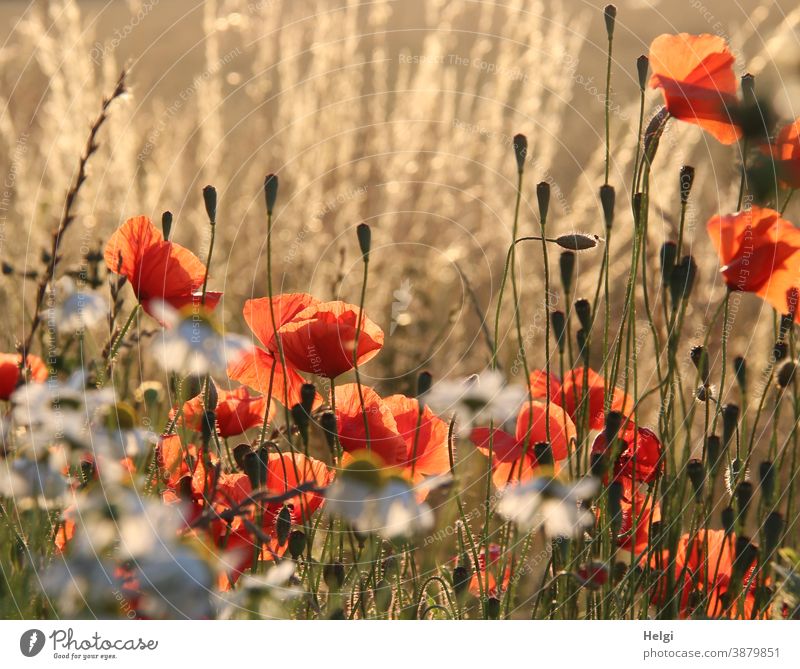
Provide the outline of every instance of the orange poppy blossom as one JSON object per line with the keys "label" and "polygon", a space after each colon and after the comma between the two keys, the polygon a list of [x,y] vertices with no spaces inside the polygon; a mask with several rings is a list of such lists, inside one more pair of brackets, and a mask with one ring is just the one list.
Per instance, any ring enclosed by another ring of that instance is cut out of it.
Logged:
{"label": "orange poppy blossom", "polygon": [[[249,387],[265,396],[270,394],[280,402],[287,402],[290,408],[301,401],[301,388],[305,379],[287,362],[285,370],[279,359],[277,343],[275,341],[275,330],[311,305],[319,303],[317,299],[304,293],[278,295],[272,299],[271,308],[269,298],[260,298],[248,300],[243,307],[243,316],[250,329],[263,347],[256,346],[250,351],[243,354],[227,370],[229,377]],[[275,325],[272,319],[273,311],[275,315]]]}
{"label": "orange poppy blossom", "polygon": [[694,35],[683,33],[675,35],[663,34],[651,42],[649,54],[649,64],[652,71],[649,87],[662,89],[666,109],[672,117],[699,126],[724,144],[731,144],[737,141],[741,135],[741,130],[731,119],[730,109],[737,104],[737,79],[733,69],[735,59],[723,38],[710,34]]}
{"label": "orange poppy blossom", "polygon": [[[539,464],[533,447],[538,443],[547,441],[547,405],[535,400],[524,404],[518,415],[515,435],[510,434],[501,429],[475,428],[471,431],[470,439],[481,452],[488,455],[491,438],[493,481],[498,488],[502,488],[511,483],[528,480],[533,477]],[[557,473],[561,462],[567,458],[572,443],[576,437],[576,429],[566,410],[552,403],[549,409],[550,443],[553,459],[552,464]]]}
{"label": "orange poppy blossom", "polygon": [[[11,396],[16,389],[20,378],[20,368],[21,354],[15,353],[0,353],[0,400],[9,400]],[[34,382],[44,382],[48,376],[48,370],[42,359],[37,356],[30,354],[27,357],[27,367],[30,371],[30,380]]]}
{"label": "orange poppy blossom", "polygon": [[[206,272],[205,264],[186,248],[176,243],[164,240],[163,235],[146,216],[138,216],[129,219],[112,234],[105,248],[104,259],[109,271],[126,277],[137,299],[147,313],[154,316],[152,300],[162,300],[177,310],[189,305],[200,304],[202,288]],[[213,309],[222,296],[221,292],[207,291],[205,297],[205,307]]]}
{"label": "orange poppy blossom", "polygon": [[[344,384],[335,388],[336,414],[337,428],[340,445],[346,453],[354,453],[359,451],[368,450],[381,458],[384,465],[388,467],[404,467],[408,465],[408,444],[400,432],[395,418],[389,405],[370,387],[362,386],[364,405],[363,413],[357,384]],[[364,418],[366,413],[370,441],[367,440]]]}
{"label": "orange poppy blossom", "polygon": [[[674,562],[675,575],[678,582],[673,593],[666,592],[666,577],[662,576],[662,580],[656,586],[654,601],[659,604],[666,602],[668,597],[675,597],[680,593],[679,612],[680,618],[688,618],[696,614],[698,604],[707,598],[707,605],[704,614],[710,618],[752,619],[755,607],[756,579],[752,577],[757,565],[757,560],[741,569],[741,582],[733,583],[736,542],[735,534],[726,534],[724,530],[709,530],[699,529],[691,539],[688,533],[682,535],[679,541]],[[745,587],[743,611],[739,612],[739,598]],[[665,563],[669,559],[666,550],[662,558]],[[769,613],[762,612],[762,617],[769,617]]]}
{"label": "orange poppy blossom", "polygon": [[800,286],[800,279],[797,275],[797,267],[800,262],[800,230],[774,210],[753,205],[750,209],[723,216],[714,216],[707,222],[707,231],[720,259],[723,279],[730,290],[754,293],[766,301],[781,314],[797,312],[796,305],[791,303],[787,296]]}
{"label": "orange poppy blossom", "polygon": [[779,178],[783,186],[794,189],[800,188],[800,117],[794,121],[784,126],[779,132],[772,143],[762,146],[762,151],[773,158]]}
{"label": "orange poppy blossom", "polygon": [[[551,402],[564,408],[573,421],[577,421],[585,398],[588,393],[588,411],[589,429],[603,429],[605,418],[605,387],[603,377],[590,368],[577,367],[566,372],[562,380],[551,373],[549,380]],[[614,388],[610,409],[627,415],[633,410],[633,399],[620,388]],[[548,378],[545,370],[534,370],[530,375],[531,394],[535,398],[546,398]],[[588,390],[584,393],[584,377],[585,375]]]}
{"label": "orange poppy blossom", "polygon": [[[228,589],[252,563],[255,540],[247,523],[255,524],[257,512],[263,517],[261,528],[271,541],[263,548],[262,560],[284,555],[289,546],[278,543],[276,523],[284,504],[289,508],[292,524],[303,524],[320,508],[324,500],[321,494],[315,491],[304,492],[283,503],[265,503],[257,509],[255,504],[248,505],[230,519],[222,519],[219,515],[238,507],[248,500],[253,492],[252,484],[246,473],[237,472],[206,473],[205,467],[196,447],[191,445],[184,448],[177,434],[161,439],[158,448],[158,460],[161,476],[167,487],[162,496],[166,503],[188,503],[184,517],[188,529],[193,528],[200,516],[211,507],[214,513],[206,527],[206,534],[216,547],[225,551],[224,562],[228,568],[220,582],[221,589]],[[311,482],[319,489],[331,484],[334,475],[323,462],[302,454],[273,452],[268,454],[265,491],[272,496],[284,494],[304,483]],[[194,455],[195,463],[190,468],[185,455]],[[211,455],[212,463],[217,459]]]}
{"label": "orange poppy blossom", "polygon": [[[252,428],[262,425],[267,407],[267,399],[264,395],[252,396],[246,387],[243,386],[231,391],[217,389],[218,400],[215,410],[217,430],[220,437],[225,438],[239,435]],[[189,429],[200,432],[202,428],[203,416],[205,411],[204,402],[204,396],[200,394],[183,404],[183,420]],[[271,420],[275,413],[274,402],[269,406],[269,415],[266,419]],[[175,413],[174,409],[171,415]]]}

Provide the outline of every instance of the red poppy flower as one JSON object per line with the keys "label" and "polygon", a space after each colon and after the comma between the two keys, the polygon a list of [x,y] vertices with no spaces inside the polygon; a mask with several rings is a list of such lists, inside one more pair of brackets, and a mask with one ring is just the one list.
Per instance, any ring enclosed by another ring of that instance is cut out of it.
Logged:
{"label": "red poppy flower", "polygon": [[773,157],[779,177],[783,186],[795,189],[800,188],[800,118],[782,128],[772,143],[761,148],[763,152]]}
{"label": "red poppy flower", "polygon": [[[287,363],[285,373],[278,356],[278,350],[274,337],[276,326],[279,328],[309,306],[317,304],[318,300],[305,293],[279,295],[273,298],[271,310],[269,298],[252,299],[246,302],[243,311],[244,318],[253,333],[264,348],[256,347],[238,358],[228,370],[229,377],[255,390],[263,395],[270,394],[280,402],[287,402],[290,408],[301,401],[300,391],[305,379]],[[272,320],[272,311],[275,315],[275,326]]]}
{"label": "red poppy flower", "polygon": [[[0,400],[9,400],[11,396],[16,389],[20,378],[20,371],[19,366],[21,359],[21,355],[13,353],[0,353]],[[34,382],[44,382],[48,376],[48,370],[41,358],[34,355],[27,355],[27,365],[30,371],[30,380]]]}
{"label": "red poppy flower", "polygon": [[753,206],[749,209],[730,215],[712,217],[707,224],[707,230],[720,258],[724,280],[729,289],[757,294],[782,314],[793,311],[787,299],[787,293],[800,287],[796,269],[800,260],[800,231],[790,222],[782,218],[779,213],[771,209]]}
{"label": "red poppy flower", "polygon": [[[262,425],[267,405],[267,398],[263,396],[252,396],[244,386],[232,391],[218,390],[218,401],[215,411],[218,435],[223,438],[239,435],[249,429]],[[204,412],[204,398],[202,394],[184,403],[183,412],[183,418],[187,427],[198,432],[202,430],[202,424]],[[271,403],[268,421],[275,415],[274,403]]]}
{"label": "red poppy flower", "polygon": [[449,454],[447,445],[448,427],[445,422],[433,414],[428,406],[424,406],[418,430],[419,408],[418,400],[397,394],[386,398],[382,401],[389,409],[396,423],[398,433],[405,440],[406,448],[403,466],[405,471],[415,483],[419,483],[426,477],[444,474],[450,470]]}
{"label": "red poppy flower", "polygon": [[659,501],[643,490],[640,483],[634,481],[628,477],[621,478],[623,486],[623,493],[621,501],[622,520],[617,542],[620,549],[631,552],[637,556],[642,556],[648,549],[650,542],[650,531],[652,524],[661,520],[661,513]]}
{"label": "red poppy flower", "polygon": [[[623,449],[614,463],[614,477],[634,478],[638,481],[649,483],[655,480],[661,472],[663,467],[661,460],[663,449],[660,440],[652,430],[642,427],[636,427],[630,420],[626,425],[619,438],[623,445]],[[603,454],[607,449],[605,434],[601,431],[595,438],[591,450],[592,454]]]}
{"label": "red poppy flower", "polygon": [[717,36],[705,34],[696,36],[683,33],[676,35],[661,35],[650,44],[649,63],[653,73],[650,82],[651,88],[662,88],[666,108],[670,115],[680,120],[698,125],[724,144],[733,144],[741,135],[741,131],[731,120],[729,109],[736,104],[737,80],[733,70],[734,58],[723,39]]}
{"label": "red poppy flower", "polygon": [[489,572],[488,577],[488,597],[496,597],[507,589],[511,576],[511,571],[509,566],[505,567],[499,590],[495,575],[496,567],[502,555],[501,547],[497,544],[493,543],[489,545],[488,556],[488,568],[487,566],[486,551],[480,551],[478,555],[478,568],[473,570],[473,574],[470,582],[469,589],[470,593],[477,597],[480,596],[481,588],[486,586],[487,568]]}
{"label": "red poppy flower", "polygon": [[[658,585],[654,599],[661,604],[680,593],[679,614],[682,619],[696,615],[697,600],[708,602],[704,614],[711,618],[751,619],[754,611],[757,582],[752,576],[758,562],[745,566],[740,583],[732,583],[736,538],[734,534],[725,534],[724,530],[708,530],[700,529],[691,536],[687,533],[680,538],[674,562],[674,569],[677,581],[675,593],[666,591],[666,577]],[[739,609],[739,595],[745,586],[744,607]],[[661,561],[669,560],[666,551]],[[769,617],[769,612],[762,612],[761,617]]]}
{"label": "red poppy flower", "polygon": [[[201,299],[200,291],[204,282],[206,269],[204,264],[189,250],[173,242],[164,240],[162,234],[146,216],[138,216],[127,220],[122,226],[113,233],[106,246],[104,256],[108,270],[125,276],[145,311],[153,315],[150,304],[153,299],[162,300],[177,309],[193,304],[199,304]],[[214,309],[223,293],[208,291],[205,297],[205,307]]]}
{"label": "red poppy flower", "polygon": [[[298,370],[333,379],[353,368],[353,360],[359,310],[357,306],[338,301],[315,304],[296,314],[292,319],[281,326],[279,333],[286,360]],[[372,359],[383,346],[384,335],[380,327],[363,314],[358,343],[357,363],[361,365]]]}
{"label": "red poppy flower", "polygon": [[[590,368],[579,367],[566,372],[563,380],[559,380],[556,376],[551,374],[549,381],[550,387],[551,402],[564,408],[574,422],[580,418],[581,409],[588,393],[588,420],[590,429],[602,429],[605,421],[605,390],[603,377]],[[614,388],[610,409],[627,415],[633,410],[633,399],[618,388]],[[547,380],[544,370],[535,370],[530,377],[532,397],[542,398],[546,396]],[[586,375],[587,389],[584,393],[584,377]]]}
{"label": "red poppy flower", "polygon": [[[470,438],[479,450],[488,455],[490,436],[492,436],[493,470],[493,479],[497,487],[501,488],[510,483],[531,479],[539,465],[533,447],[538,443],[547,441],[546,418],[547,408],[545,403],[533,401],[523,406],[517,418],[516,432],[513,436],[500,429],[478,428],[473,429]],[[555,469],[559,469],[559,463],[567,458],[571,442],[576,436],[575,426],[563,408],[551,403],[549,412],[550,440]]]}
{"label": "red poppy flower", "polygon": [[404,466],[407,462],[408,444],[400,433],[391,407],[385,403],[374,389],[362,385],[364,406],[369,428],[369,442],[367,442],[364,417],[356,384],[346,384],[335,388],[337,428],[340,443],[344,451],[351,453],[362,450],[369,450],[380,457],[386,466]]}

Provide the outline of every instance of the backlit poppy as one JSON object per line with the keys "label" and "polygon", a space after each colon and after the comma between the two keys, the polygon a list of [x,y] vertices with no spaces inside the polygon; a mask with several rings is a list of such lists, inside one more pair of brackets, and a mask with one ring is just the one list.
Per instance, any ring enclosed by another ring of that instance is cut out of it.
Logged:
{"label": "backlit poppy", "polygon": [[650,87],[662,89],[667,110],[674,118],[698,125],[724,144],[733,144],[741,135],[741,131],[731,120],[730,109],[736,104],[737,80],[733,69],[734,57],[721,37],[705,34],[696,36],[683,33],[676,35],[660,35],[650,44],[649,61],[652,72]]}
{"label": "backlit poppy", "polygon": [[[270,394],[281,402],[288,402],[289,407],[300,402],[300,391],[305,379],[290,365],[286,364],[285,373],[279,359],[277,345],[274,338],[276,325],[279,329],[283,324],[291,320],[296,314],[310,306],[319,303],[316,299],[305,293],[279,295],[273,298],[271,309],[269,298],[252,299],[246,302],[243,311],[244,318],[253,333],[264,348],[256,346],[250,351],[243,354],[228,370],[229,377],[255,390],[263,395]],[[273,311],[275,316],[275,326],[272,319]]]}
{"label": "backlit poppy", "polygon": [[396,423],[398,433],[405,440],[406,450],[403,466],[405,471],[415,483],[421,482],[425,477],[444,474],[450,470],[449,455],[447,443],[448,427],[446,423],[432,413],[429,407],[424,407],[418,429],[419,409],[418,400],[397,394],[383,400],[388,407]]}
{"label": "backlit poppy", "polygon": [[[661,459],[663,449],[660,440],[652,430],[642,427],[637,427],[629,420],[619,437],[623,447],[613,464],[613,475],[617,478],[624,477],[650,483],[659,475],[663,467]],[[606,454],[606,440],[604,432],[600,432],[595,438],[591,450],[592,454]]]}
{"label": "backlit poppy", "polygon": [[[263,396],[252,396],[244,386],[231,391],[217,389],[218,401],[215,410],[217,428],[219,436],[223,438],[239,435],[249,429],[262,425],[267,405],[267,398]],[[197,431],[201,431],[204,411],[204,398],[202,394],[184,403],[183,412],[183,417],[188,428]],[[268,420],[271,420],[275,412],[274,403],[271,403]]]}
{"label": "backlit poppy", "polygon": [[721,272],[726,284],[730,290],[756,293],[782,314],[795,310],[787,299],[787,294],[800,286],[800,279],[797,275],[797,267],[800,260],[800,231],[776,211],[754,205],[749,209],[734,214],[712,217],[707,224],[708,233],[722,264]]}
{"label": "backlit poppy", "polygon": [[[547,442],[546,418],[547,408],[545,403],[533,401],[524,405],[518,415],[515,436],[500,429],[473,428],[470,439],[482,453],[489,454],[490,436],[492,436],[492,455],[493,479],[497,487],[501,488],[512,482],[529,480],[534,474],[536,469],[540,464],[534,452],[536,443]],[[567,458],[571,442],[576,436],[575,426],[565,410],[552,403],[549,410],[550,440],[554,468],[559,469],[559,463]]]}
{"label": "backlit poppy", "polygon": [[795,189],[800,188],[800,118],[792,122],[781,129],[772,144],[764,147],[764,151],[773,157],[779,177],[783,185]]}
{"label": "backlit poppy", "polygon": [[406,440],[401,435],[390,405],[386,404],[374,389],[362,385],[364,405],[369,431],[369,441],[367,441],[364,417],[356,384],[346,384],[335,388],[337,428],[340,443],[344,451],[351,453],[367,449],[380,457],[386,466],[403,466],[407,463],[408,447]]}
{"label": "backlit poppy", "polygon": [[[0,353],[0,400],[9,400],[15,390],[20,379],[20,371],[19,366],[21,359],[21,355],[13,353]],[[34,382],[42,382],[46,380],[48,376],[48,370],[41,358],[34,355],[27,355],[27,365],[30,371],[30,380]]]}
{"label": "backlit poppy", "polygon": [[[551,374],[549,381],[551,402],[564,408],[573,421],[578,421],[588,394],[588,415],[589,429],[602,429],[605,421],[605,389],[603,377],[590,368],[579,367],[566,372],[563,381]],[[627,415],[633,410],[633,400],[620,389],[614,388],[610,409]],[[533,397],[545,398],[547,385],[546,373],[542,370],[535,370],[530,374],[531,392]],[[584,377],[586,377],[586,390],[584,393]]]}
{"label": "backlit poppy", "polygon": [[[333,379],[353,368],[353,360],[359,310],[357,306],[338,301],[315,304],[296,314],[292,319],[281,326],[279,334],[287,362],[298,370]],[[357,363],[361,365],[372,359],[383,346],[384,335],[379,326],[362,314],[362,319],[358,341]]]}
{"label": "backlit poppy", "polygon": [[[161,300],[177,309],[193,304],[199,305],[201,301],[201,291],[205,277],[206,267],[192,252],[180,245],[170,241],[165,241],[162,234],[145,215],[129,219],[113,233],[105,248],[104,257],[108,270],[126,277],[143,309],[152,315],[155,305],[151,305],[151,300]],[[223,293],[208,291],[205,297],[205,307],[214,309]]]}

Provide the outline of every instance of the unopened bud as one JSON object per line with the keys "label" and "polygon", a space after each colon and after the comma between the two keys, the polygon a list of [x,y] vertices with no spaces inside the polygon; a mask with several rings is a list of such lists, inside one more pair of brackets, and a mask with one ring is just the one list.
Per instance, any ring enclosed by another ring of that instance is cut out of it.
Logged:
{"label": "unopened bud", "polygon": [[669,284],[675,265],[677,257],[677,245],[671,241],[667,241],[662,246],[660,251],[661,271],[662,279],[665,284]]}
{"label": "unopened bud", "polygon": [[649,58],[645,55],[640,55],[637,59],[637,70],[639,87],[642,92],[646,89],[649,66]]}
{"label": "unopened bud", "polygon": [[344,565],[340,562],[326,564],[323,568],[323,577],[324,581],[330,590],[338,590],[344,582],[345,578],[345,570]]}
{"label": "unopened bud", "polygon": [[607,230],[611,229],[613,223],[615,204],[615,189],[610,184],[605,184],[600,187],[599,195],[603,212],[605,226]]}
{"label": "unopened bud", "polygon": [[165,240],[168,241],[170,236],[173,222],[173,216],[172,212],[168,211],[163,211],[161,221],[162,229],[162,233]]}
{"label": "unopened bud", "polygon": [[705,385],[707,385],[709,380],[709,366],[707,350],[701,345],[697,345],[692,348],[690,352],[690,357],[694,365],[698,372],[701,382]]}
{"label": "unopened bud", "polygon": [[543,466],[552,466],[554,463],[554,459],[552,449],[548,442],[539,442],[534,445],[533,451],[535,459],[538,465]]}
{"label": "unopened bud", "polygon": [[208,185],[204,187],[202,192],[207,215],[211,224],[215,225],[216,221],[217,207],[217,193],[215,187]]}
{"label": "unopened bud", "polygon": [[559,260],[559,266],[562,286],[565,293],[569,294],[571,291],[574,275],[576,257],[574,251],[565,251],[561,253]]}
{"label": "unopened bud", "polygon": [[301,386],[300,396],[301,394],[301,404],[306,413],[310,415],[312,411],[314,402],[316,398],[316,389],[314,384],[306,383]]}
{"label": "unopened bud", "polygon": [[279,546],[283,546],[287,542],[291,529],[292,520],[291,511],[288,506],[284,505],[279,512],[276,521],[276,534]]}
{"label": "unopened bud", "polygon": [[[536,191],[539,211],[540,221],[543,226],[546,222],[549,209],[550,197],[550,185],[546,182],[539,182],[536,187]],[[576,251],[580,249],[572,249]]]}
{"label": "unopened bud", "polygon": [[737,405],[729,403],[722,407],[723,431],[723,445],[727,448],[736,434],[737,430],[740,412],[739,408]]}
{"label": "unopened bud", "polygon": [[676,304],[683,300],[687,299],[691,294],[697,270],[697,267],[693,257],[688,255],[683,257],[679,263],[674,267],[670,282],[670,290],[673,304]]}
{"label": "unopened bud", "polygon": [[584,233],[570,233],[559,236],[554,240],[558,245],[567,250],[578,251],[588,250],[596,247],[600,239],[597,235],[592,235]]}
{"label": "unopened bud", "polygon": [[734,372],[736,380],[742,392],[746,391],[747,384],[746,361],[743,356],[736,356],[733,361]]}
{"label": "unopened bud", "polygon": [[523,172],[528,149],[528,142],[526,136],[522,134],[516,134],[513,139],[513,145],[518,171],[519,175]]}
{"label": "unopened bud", "polygon": [[735,494],[737,517],[742,526],[744,526],[750,506],[753,494],[753,485],[748,481],[742,481],[735,487]]}
{"label": "unopened bud", "polygon": [[563,311],[553,311],[551,314],[551,321],[553,332],[559,352],[559,353],[564,354],[566,343],[566,319]]}
{"label": "unopened bud", "polygon": [[306,549],[307,541],[305,533],[300,530],[294,530],[289,535],[288,542],[288,547],[291,557],[295,560],[299,559]]}
{"label": "unopened bud", "polygon": [[784,363],[779,369],[777,376],[777,383],[780,388],[783,389],[787,388],[792,382],[796,371],[796,363],[790,360]]}
{"label": "unopened bud", "polygon": [[274,174],[270,174],[265,178],[264,187],[264,191],[267,211],[270,216],[273,214],[278,192],[278,177]]}
{"label": "unopened bud", "polygon": [[774,465],[772,461],[767,460],[761,462],[759,466],[759,480],[763,498],[769,501],[772,497],[775,489],[775,484],[776,478]]}
{"label": "unopened bud", "polygon": [[690,459],[687,464],[687,474],[694,491],[696,501],[701,501],[705,482],[705,471],[702,462],[697,459]]}
{"label": "unopened bud", "polygon": [[610,4],[605,7],[604,12],[604,16],[606,28],[607,33],[609,41],[613,39],[614,30],[617,11],[616,5]]}
{"label": "unopened bud", "polygon": [[371,229],[369,225],[365,223],[362,223],[357,226],[357,236],[362,257],[366,263],[369,259],[369,255],[371,246]]}
{"label": "unopened bud", "polygon": [[588,300],[584,298],[577,299],[574,305],[576,314],[582,328],[588,333],[591,329],[592,323],[591,310],[591,306]]}

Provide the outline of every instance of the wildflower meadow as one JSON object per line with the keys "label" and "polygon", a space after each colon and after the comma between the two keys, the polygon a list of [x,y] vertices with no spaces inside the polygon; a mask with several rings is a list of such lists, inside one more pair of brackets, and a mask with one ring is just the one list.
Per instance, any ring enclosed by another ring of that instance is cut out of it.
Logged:
{"label": "wildflower meadow", "polygon": [[798,369],[800,275],[800,156],[798,8],[767,3],[739,11],[665,3],[607,5],[579,2],[425,2],[415,11],[398,2],[289,3],[274,1],[121,2],[112,10],[73,0],[18,3],[0,49],[3,196],[0,205],[0,617],[6,620],[395,620],[788,621],[800,619],[800,377]]}

